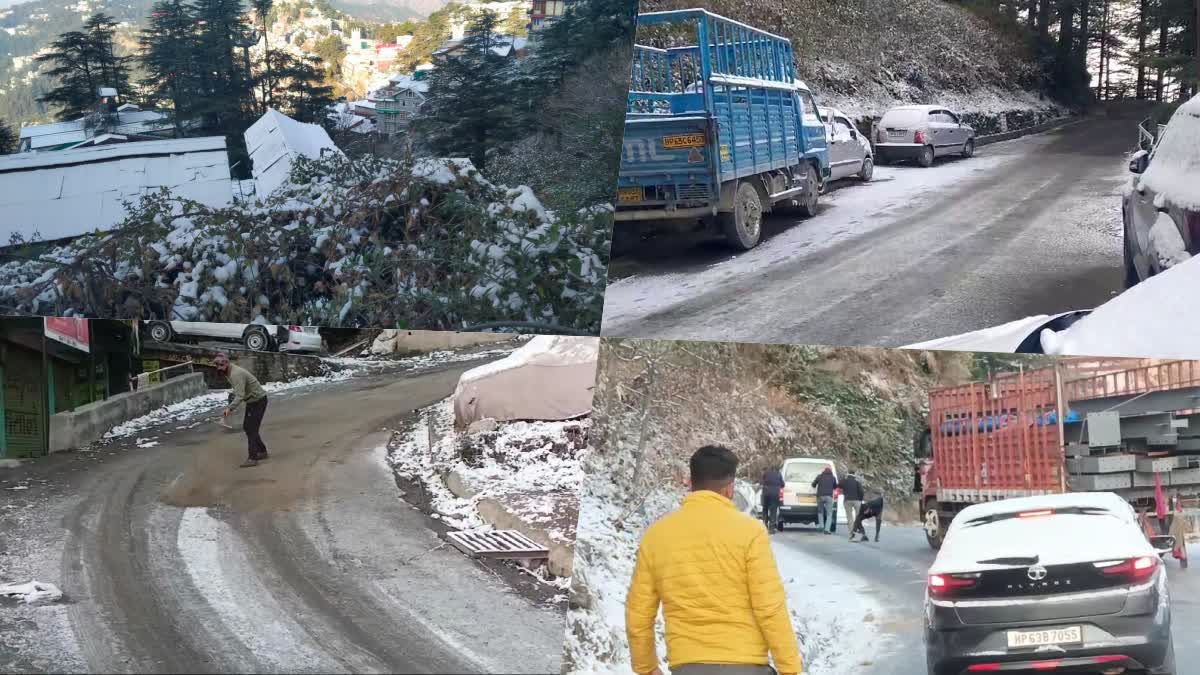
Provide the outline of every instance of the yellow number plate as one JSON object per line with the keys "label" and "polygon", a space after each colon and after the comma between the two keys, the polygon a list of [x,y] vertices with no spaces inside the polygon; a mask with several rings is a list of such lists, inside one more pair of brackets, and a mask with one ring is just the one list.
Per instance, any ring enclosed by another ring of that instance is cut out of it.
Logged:
{"label": "yellow number plate", "polygon": [[797,501],[802,504],[816,504],[817,500],[815,496],[804,495],[796,494]]}
{"label": "yellow number plate", "polygon": [[706,143],[706,138],[704,133],[690,133],[663,137],[662,142],[665,149],[675,149],[705,147]]}
{"label": "yellow number plate", "polygon": [[637,186],[633,187],[627,187],[619,188],[618,193],[618,202],[639,202],[643,200],[643,192],[641,186]]}

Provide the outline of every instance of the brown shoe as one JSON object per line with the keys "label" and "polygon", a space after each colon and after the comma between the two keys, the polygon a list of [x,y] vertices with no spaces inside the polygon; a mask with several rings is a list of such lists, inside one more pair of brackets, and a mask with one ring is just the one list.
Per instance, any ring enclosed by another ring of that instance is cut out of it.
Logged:
{"label": "brown shoe", "polygon": [[252,458],[248,459],[239,466],[239,468],[244,468],[253,467],[258,465],[258,460]]}

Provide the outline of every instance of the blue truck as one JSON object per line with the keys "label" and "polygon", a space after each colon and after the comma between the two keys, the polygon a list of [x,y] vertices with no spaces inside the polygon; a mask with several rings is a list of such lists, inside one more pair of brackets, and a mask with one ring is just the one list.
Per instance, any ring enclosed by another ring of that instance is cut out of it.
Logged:
{"label": "blue truck", "polygon": [[614,248],[625,248],[655,232],[707,230],[721,232],[733,247],[743,250],[755,247],[761,238],[763,213],[790,208],[805,216],[815,215],[821,184],[831,176],[825,126],[811,92],[796,78],[791,41],[700,9],[644,13],[638,17],[639,38],[647,35],[664,46],[635,46],[618,185]]}

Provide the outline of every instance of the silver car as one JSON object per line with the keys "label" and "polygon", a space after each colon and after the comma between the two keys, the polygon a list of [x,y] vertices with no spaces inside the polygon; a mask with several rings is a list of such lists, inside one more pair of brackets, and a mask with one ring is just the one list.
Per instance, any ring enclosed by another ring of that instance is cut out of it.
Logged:
{"label": "silver car", "polygon": [[827,144],[831,169],[831,174],[826,182],[857,176],[864,182],[872,180],[874,166],[873,151],[868,139],[856,129],[850,118],[840,110],[829,108],[820,108],[819,113],[825,123],[827,131]]}
{"label": "silver car", "polygon": [[1197,205],[1200,181],[1200,155],[1196,150],[1200,143],[1200,94],[1177,109],[1149,153],[1138,151],[1128,164],[1133,176],[1123,196],[1122,207],[1124,226],[1124,261],[1126,286],[1130,287],[1162,271],[1200,254],[1200,209]]}
{"label": "silver car", "polygon": [[915,161],[922,167],[931,167],[937,157],[957,154],[970,158],[975,152],[975,129],[962,122],[960,117],[943,106],[931,105],[909,105],[889,109],[876,124],[874,149],[876,160],[881,164],[906,160]]}

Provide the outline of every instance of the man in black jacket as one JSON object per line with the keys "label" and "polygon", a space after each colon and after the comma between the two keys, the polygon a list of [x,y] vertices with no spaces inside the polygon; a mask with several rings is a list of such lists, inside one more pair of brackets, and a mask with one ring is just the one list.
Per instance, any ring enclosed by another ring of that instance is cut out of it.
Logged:
{"label": "man in black jacket", "polygon": [[822,532],[826,534],[832,534],[836,518],[836,505],[834,493],[839,484],[830,466],[826,466],[824,470],[812,481],[811,486],[817,489],[818,509],[818,524]]}
{"label": "man in black jacket", "polygon": [[779,517],[778,513],[781,501],[781,491],[784,486],[784,480],[779,468],[771,468],[764,472],[762,480],[762,515],[768,530],[772,534],[776,532]]}
{"label": "man in black jacket", "polygon": [[[846,510],[848,523],[852,525],[855,523],[864,498],[864,491],[862,486],[857,477],[853,471],[848,471],[847,475],[840,481],[840,487],[842,491],[843,501]],[[849,538],[853,540],[853,527]]]}
{"label": "man in black jacket", "polygon": [[852,527],[850,539],[852,541],[856,532],[862,535],[861,543],[869,540],[867,535],[862,525],[863,520],[870,518],[875,518],[875,542],[879,542],[879,535],[882,521],[883,501],[883,497],[879,496],[864,503],[857,516]]}

